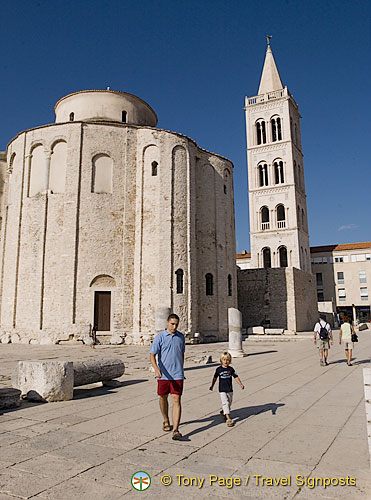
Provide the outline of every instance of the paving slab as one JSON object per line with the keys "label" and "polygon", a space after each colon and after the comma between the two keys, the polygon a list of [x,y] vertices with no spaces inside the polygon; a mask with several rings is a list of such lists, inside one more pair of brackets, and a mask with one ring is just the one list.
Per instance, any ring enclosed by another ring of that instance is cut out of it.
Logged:
{"label": "paving slab", "polygon": [[12,496],[17,496],[23,498],[29,498],[37,494],[50,488],[60,482],[60,479],[41,478],[26,472],[9,469],[0,470],[0,492]]}

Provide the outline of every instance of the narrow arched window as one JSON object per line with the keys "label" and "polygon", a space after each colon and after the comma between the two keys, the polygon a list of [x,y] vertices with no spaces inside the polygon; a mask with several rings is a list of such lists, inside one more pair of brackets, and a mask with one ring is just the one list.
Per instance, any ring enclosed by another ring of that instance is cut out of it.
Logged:
{"label": "narrow arched window", "polygon": [[213,295],[213,276],[211,273],[207,273],[205,276],[206,284],[206,295],[210,295],[209,296]]}
{"label": "narrow arched window", "polygon": [[122,121],[123,123],[127,123],[127,113],[126,111],[122,111]]}
{"label": "narrow arched window", "polygon": [[273,118],[271,120],[272,141],[273,142],[277,141],[277,135],[276,124],[276,120],[277,119]]}
{"label": "narrow arched window", "polygon": [[284,205],[280,204],[281,205],[278,205],[276,209],[277,225],[279,229],[285,228],[285,210]]}
{"label": "narrow arched window", "polygon": [[294,162],[294,180],[295,184],[298,184],[298,178],[297,165],[295,159]]}
{"label": "narrow arched window", "polygon": [[259,187],[268,186],[268,168],[267,164],[263,163],[258,166],[259,176]]}
{"label": "narrow arched window", "polygon": [[261,209],[261,229],[264,230],[269,229],[270,227],[269,215],[269,211],[268,207],[264,206]]}
{"label": "narrow arched window", "polygon": [[74,121],[74,112],[71,112],[69,115],[69,121]]}
{"label": "narrow arched window", "polygon": [[278,140],[282,140],[282,136],[281,123],[281,119],[278,117],[276,121],[277,129],[277,136]]}
{"label": "narrow arched window", "polygon": [[229,273],[228,278],[228,296],[232,296],[232,277]]}
{"label": "narrow arched window", "polygon": [[275,161],[274,164],[275,183],[276,184],[283,183],[284,181],[283,162],[281,161]]}
{"label": "narrow arched window", "polygon": [[295,142],[297,146],[298,144],[298,134],[297,129],[297,125],[295,122]]}
{"label": "narrow arched window", "polygon": [[176,276],[176,284],[177,294],[182,294],[183,292],[183,280],[184,274],[182,269],[179,269],[175,272]]}
{"label": "narrow arched window", "polygon": [[284,246],[283,246],[279,248],[279,261],[280,267],[288,267],[287,248]]}
{"label": "narrow arched window", "polygon": [[266,268],[271,268],[271,252],[270,248],[264,248],[262,254],[263,252],[263,267]]}
{"label": "narrow arched window", "polygon": [[152,176],[157,176],[158,170],[158,163],[155,161],[153,161],[151,165],[152,167]]}
{"label": "narrow arched window", "polygon": [[266,127],[265,122],[264,120],[260,120],[256,122],[257,143],[258,145],[267,143],[266,142]]}
{"label": "narrow arched window", "polygon": [[297,225],[299,229],[300,226],[300,208],[301,207],[297,206]]}
{"label": "narrow arched window", "polygon": [[227,194],[227,188],[225,184],[224,185],[224,194]]}
{"label": "narrow arched window", "polygon": [[305,216],[303,208],[302,210],[302,227],[304,231],[305,228]]}

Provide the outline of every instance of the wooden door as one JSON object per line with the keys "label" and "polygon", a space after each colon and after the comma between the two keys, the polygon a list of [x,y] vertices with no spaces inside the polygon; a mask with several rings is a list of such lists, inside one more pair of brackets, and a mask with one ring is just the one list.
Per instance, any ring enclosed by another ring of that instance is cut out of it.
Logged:
{"label": "wooden door", "polygon": [[95,291],[94,316],[94,323],[97,327],[97,331],[110,331],[111,302],[111,291]]}

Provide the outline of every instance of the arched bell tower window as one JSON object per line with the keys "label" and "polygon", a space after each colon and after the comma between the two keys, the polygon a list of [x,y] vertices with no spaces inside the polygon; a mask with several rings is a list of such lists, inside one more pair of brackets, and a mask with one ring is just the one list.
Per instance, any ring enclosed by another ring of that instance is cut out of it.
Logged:
{"label": "arched bell tower window", "polygon": [[261,219],[261,230],[266,230],[270,228],[269,211],[268,207],[264,206],[261,209],[260,213]]}
{"label": "arched bell tower window", "polygon": [[284,183],[284,176],[283,161],[281,160],[276,160],[274,163],[275,185],[276,184]]}
{"label": "arched bell tower window", "polygon": [[270,248],[266,247],[267,248],[264,248],[262,252],[263,258],[263,267],[266,268],[271,268],[271,252]]}
{"label": "arched bell tower window", "polygon": [[280,267],[288,267],[287,249],[285,246],[281,246],[279,249],[279,263]]}
{"label": "arched bell tower window", "polygon": [[272,138],[272,142],[276,142],[277,141],[282,140],[281,121],[280,117],[273,117],[271,120],[271,128]]}
{"label": "arched bell tower window", "polygon": [[305,229],[305,217],[304,210],[303,208],[301,213],[302,217],[302,227],[304,231]]}
{"label": "arched bell tower window", "polygon": [[279,229],[281,229],[285,228],[286,224],[285,215],[285,210],[284,205],[280,204],[279,204],[276,209],[277,225]]}
{"label": "arched bell tower window", "polygon": [[71,112],[69,115],[69,121],[74,121],[74,112]]}
{"label": "arched bell tower window", "polygon": [[184,273],[182,269],[179,269],[175,272],[176,276],[176,284],[177,294],[182,294],[183,292],[183,281]]}
{"label": "arched bell tower window", "polygon": [[298,145],[298,136],[297,125],[295,122],[295,144]]}
{"label": "arched bell tower window", "polygon": [[207,273],[205,276],[206,291],[206,295],[210,295],[209,296],[213,295],[213,276],[211,273]]}
{"label": "arched bell tower window", "polygon": [[259,185],[260,187],[267,186],[268,186],[268,167],[266,163],[262,163],[258,165],[258,169]]}
{"label": "arched bell tower window", "polygon": [[266,124],[264,120],[258,120],[256,123],[256,129],[257,143],[258,145],[267,143],[266,142]]}
{"label": "arched bell tower window", "polygon": [[157,176],[158,170],[158,163],[155,161],[153,161],[151,165],[152,167],[152,176]]}
{"label": "arched bell tower window", "polygon": [[228,276],[228,296],[232,296],[232,277],[229,273]]}

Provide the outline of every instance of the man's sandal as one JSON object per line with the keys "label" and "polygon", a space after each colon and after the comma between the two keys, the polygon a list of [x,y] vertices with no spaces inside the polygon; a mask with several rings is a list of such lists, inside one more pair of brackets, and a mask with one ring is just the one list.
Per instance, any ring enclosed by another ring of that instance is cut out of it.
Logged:
{"label": "man's sandal", "polygon": [[227,426],[230,427],[234,426],[234,424],[232,420],[228,420],[227,422]]}
{"label": "man's sandal", "polygon": [[183,436],[182,435],[179,431],[174,431],[173,434],[172,439],[175,440],[182,440]]}
{"label": "man's sandal", "polygon": [[163,423],[163,431],[167,431],[165,432],[171,431],[171,428],[170,423],[164,422]]}

